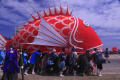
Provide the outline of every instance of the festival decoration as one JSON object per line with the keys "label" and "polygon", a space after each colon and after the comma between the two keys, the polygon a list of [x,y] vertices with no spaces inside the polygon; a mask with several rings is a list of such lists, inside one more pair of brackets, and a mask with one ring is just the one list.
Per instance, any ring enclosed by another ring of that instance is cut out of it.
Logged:
{"label": "festival decoration", "polygon": [[[37,12],[36,15],[37,16],[30,15],[32,16],[32,20],[29,20],[23,27],[17,35],[16,35],[10,40],[4,42],[0,42],[0,44],[3,44],[7,46],[5,46],[7,49],[11,46],[9,45],[14,45],[14,46],[16,49],[19,48],[20,45],[22,45],[23,49],[27,49],[28,51],[32,53],[34,51],[39,49],[42,51],[50,51],[52,47],[56,48],[56,49],[58,53],[61,49],[61,47],[66,47],[67,51],[68,50],[72,47],[75,47],[78,52],[82,52],[88,49],[91,49],[102,46],[102,43],[100,39],[96,33],[93,29],[88,23],[84,21],[79,18],[73,17],[72,15],[72,11],[70,12],[68,8],[68,6],[66,9],[61,7],[62,6],[58,7],[55,6],[55,7],[47,9],[40,13],[41,12]],[[0,37],[1,40],[4,37]],[[0,46],[1,48],[1,45]]]}
{"label": "festival decoration", "polygon": [[112,49],[113,52],[116,53],[118,52],[118,49],[115,45]]}

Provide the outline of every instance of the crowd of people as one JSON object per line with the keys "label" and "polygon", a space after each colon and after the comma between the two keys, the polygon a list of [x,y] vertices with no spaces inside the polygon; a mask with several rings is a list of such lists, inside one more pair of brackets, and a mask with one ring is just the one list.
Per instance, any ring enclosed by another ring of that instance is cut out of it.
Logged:
{"label": "crowd of people", "polygon": [[[106,61],[104,58],[103,53],[96,48],[92,52],[92,54],[91,55],[89,49],[88,51],[87,49],[85,53],[77,53],[74,47],[71,50],[66,56],[65,52],[65,48],[62,48],[62,52],[59,53],[61,54],[57,54],[55,48],[49,53],[45,53],[38,50],[32,53],[32,55],[29,55],[29,54],[25,48],[22,52],[22,54],[19,50],[15,50],[12,46],[8,51],[5,51],[4,49],[0,51],[0,67],[2,71],[3,69],[3,75],[2,80],[17,80],[17,75],[20,71],[21,74],[21,69],[24,69],[24,75],[33,74],[41,74],[39,75],[46,74],[53,74],[58,75],[62,77],[65,75],[75,75],[73,76],[79,75],[83,76],[88,75],[95,75],[102,76],[102,71],[103,67],[102,64],[107,62],[110,63],[109,56],[108,48],[106,48],[105,55]],[[23,60],[23,64],[21,64],[21,60],[22,62]],[[22,57],[22,60],[21,59]]]}

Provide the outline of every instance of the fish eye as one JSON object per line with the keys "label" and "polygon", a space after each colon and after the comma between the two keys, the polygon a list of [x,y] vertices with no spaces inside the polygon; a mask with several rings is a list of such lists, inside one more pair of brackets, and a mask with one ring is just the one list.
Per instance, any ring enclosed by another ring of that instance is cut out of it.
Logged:
{"label": "fish eye", "polygon": [[90,25],[85,21],[83,21],[83,24],[87,27]]}

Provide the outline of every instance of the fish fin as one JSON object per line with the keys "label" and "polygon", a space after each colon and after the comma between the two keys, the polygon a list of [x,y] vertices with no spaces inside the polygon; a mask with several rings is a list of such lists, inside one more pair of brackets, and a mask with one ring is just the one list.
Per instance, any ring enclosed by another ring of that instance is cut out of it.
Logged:
{"label": "fish fin", "polygon": [[0,34],[0,49],[2,49],[6,47],[7,40]]}

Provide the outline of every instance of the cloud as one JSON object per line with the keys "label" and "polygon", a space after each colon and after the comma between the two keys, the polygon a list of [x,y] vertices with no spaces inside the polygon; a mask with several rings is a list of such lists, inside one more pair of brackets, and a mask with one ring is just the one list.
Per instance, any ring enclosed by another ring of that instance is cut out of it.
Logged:
{"label": "cloud", "polygon": [[[38,4],[40,3],[38,3],[33,0],[1,0],[1,4],[0,11],[1,12],[0,17],[7,19],[8,19],[13,22],[19,24],[19,25],[24,23],[26,21],[27,23],[28,19],[32,18],[31,17],[30,14],[36,14],[36,10],[37,11],[45,10],[43,9],[47,6],[44,6],[42,4],[47,0],[41,1],[41,4]],[[42,7],[40,6],[42,5],[42,6]]]}
{"label": "cloud", "polygon": [[100,29],[102,28],[98,29],[95,30],[101,39],[103,43],[103,49],[107,48],[105,47],[112,48],[114,46],[118,46],[116,47],[120,48],[120,32],[118,31],[111,30],[111,31],[104,29]]}
{"label": "cloud", "polygon": [[8,19],[9,20],[15,24],[21,24],[21,20],[23,22],[26,20],[24,18],[20,16],[15,13],[14,13],[3,7],[1,8],[0,9],[1,14],[0,12],[0,18]]}
{"label": "cloud", "polygon": [[[10,26],[8,25],[12,25],[13,26],[12,24],[16,24],[15,23],[11,23],[7,21],[0,20],[0,24],[4,24]],[[0,26],[0,27],[4,27],[2,26]]]}
{"label": "cloud", "polygon": [[[120,11],[120,4],[118,0],[75,0],[77,1],[71,0],[60,0],[60,3],[64,3],[61,5],[66,5],[68,4],[72,9],[73,7],[73,15],[78,17],[84,20],[88,21],[88,23],[92,25],[102,27],[100,28],[105,28],[109,29],[110,27],[110,29],[114,27],[113,26],[117,28],[118,30],[120,23],[119,24],[120,19],[120,15],[119,17]],[[58,4],[58,1],[56,0],[56,4]]]}
{"label": "cloud", "polygon": [[[114,25],[117,28],[119,28],[120,23],[117,21],[120,21],[120,15],[119,17],[120,11],[119,12],[120,8],[120,4],[118,0],[75,0],[77,1],[71,0],[43,0],[39,1],[39,0],[35,1],[33,0],[0,0],[3,2],[1,2],[3,6],[13,7],[13,9],[12,10],[8,10],[9,11],[5,13],[11,13],[9,12],[11,11],[12,14],[15,15],[15,13],[12,13],[12,11],[16,10],[17,11],[28,18],[30,17],[29,14],[33,14],[36,12],[33,10],[37,10],[41,11],[43,9],[48,7],[49,6],[57,5],[57,6],[61,4],[63,6],[67,6],[67,3],[72,10],[73,7],[73,15],[78,17],[84,20],[88,21],[89,24],[101,27],[108,28],[113,28]],[[5,10],[1,11],[4,15],[4,11]],[[49,4],[47,5],[45,7],[45,4]],[[37,4],[37,1],[39,2]],[[19,16],[18,18],[20,18]]]}
{"label": "cloud", "polygon": [[[119,17],[120,11],[119,12],[120,8],[120,4],[118,0],[76,0],[78,1],[70,0],[46,0],[38,1],[38,4],[37,1],[31,0],[21,0],[23,1],[15,0],[2,0],[3,7],[4,6],[13,7],[13,9],[12,10],[8,10],[5,12],[6,8],[2,7],[4,8],[1,12],[4,14],[5,15],[1,15],[3,16],[8,14],[11,13],[11,16],[16,15],[16,18],[21,19],[19,18],[23,18],[22,16],[18,16],[16,13],[12,13],[13,12],[11,11],[17,11],[23,15],[27,17],[27,19],[30,17],[29,14],[34,14],[36,9],[37,10],[40,11],[48,7],[49,6],[57,5],[57,6],[61,4],[63,6],[67,6],[67,4],[69,5],[70,9],[73,9],[73,15],[78,17],[86,21],[91,25],[98,26],[102,28],[106,28],[109,29],[113,28],[113,26],[117,27],[115,29],[119,28],[120,22],[119,24],[120,19],[120,15]],[[10,19],[13,21],[16,21],[16,19],[14,20]],[[47,5],[45,7],[45,4],[49,4]],[[8,13],[6,14],[3,13]]]}
{"label": "cloud", "polygon": [[[29,3],[26,2],[22,3],[16,0],[5,0],[7,1],[2,0],[3,7],[4,6],[13,7],[13,10],[15,10],[21,13],[25,16],[29,17],[28,13],[29,14],[34,12],[33,9],[32,10],[30,6],[29,8]],[[9,9],[9,11],[10,11],[10,10]]]}
{"label": "cloud", "polygon": [[106,36],[110,37],[110,36],[114,37],[117,36],[115,37],[120,36],[120,32],[110,31],[112,32],[101,29],[99,29],[94,31],[98,32],[96,33],[100,35],[98,36],[104,36],[108,37]]}

